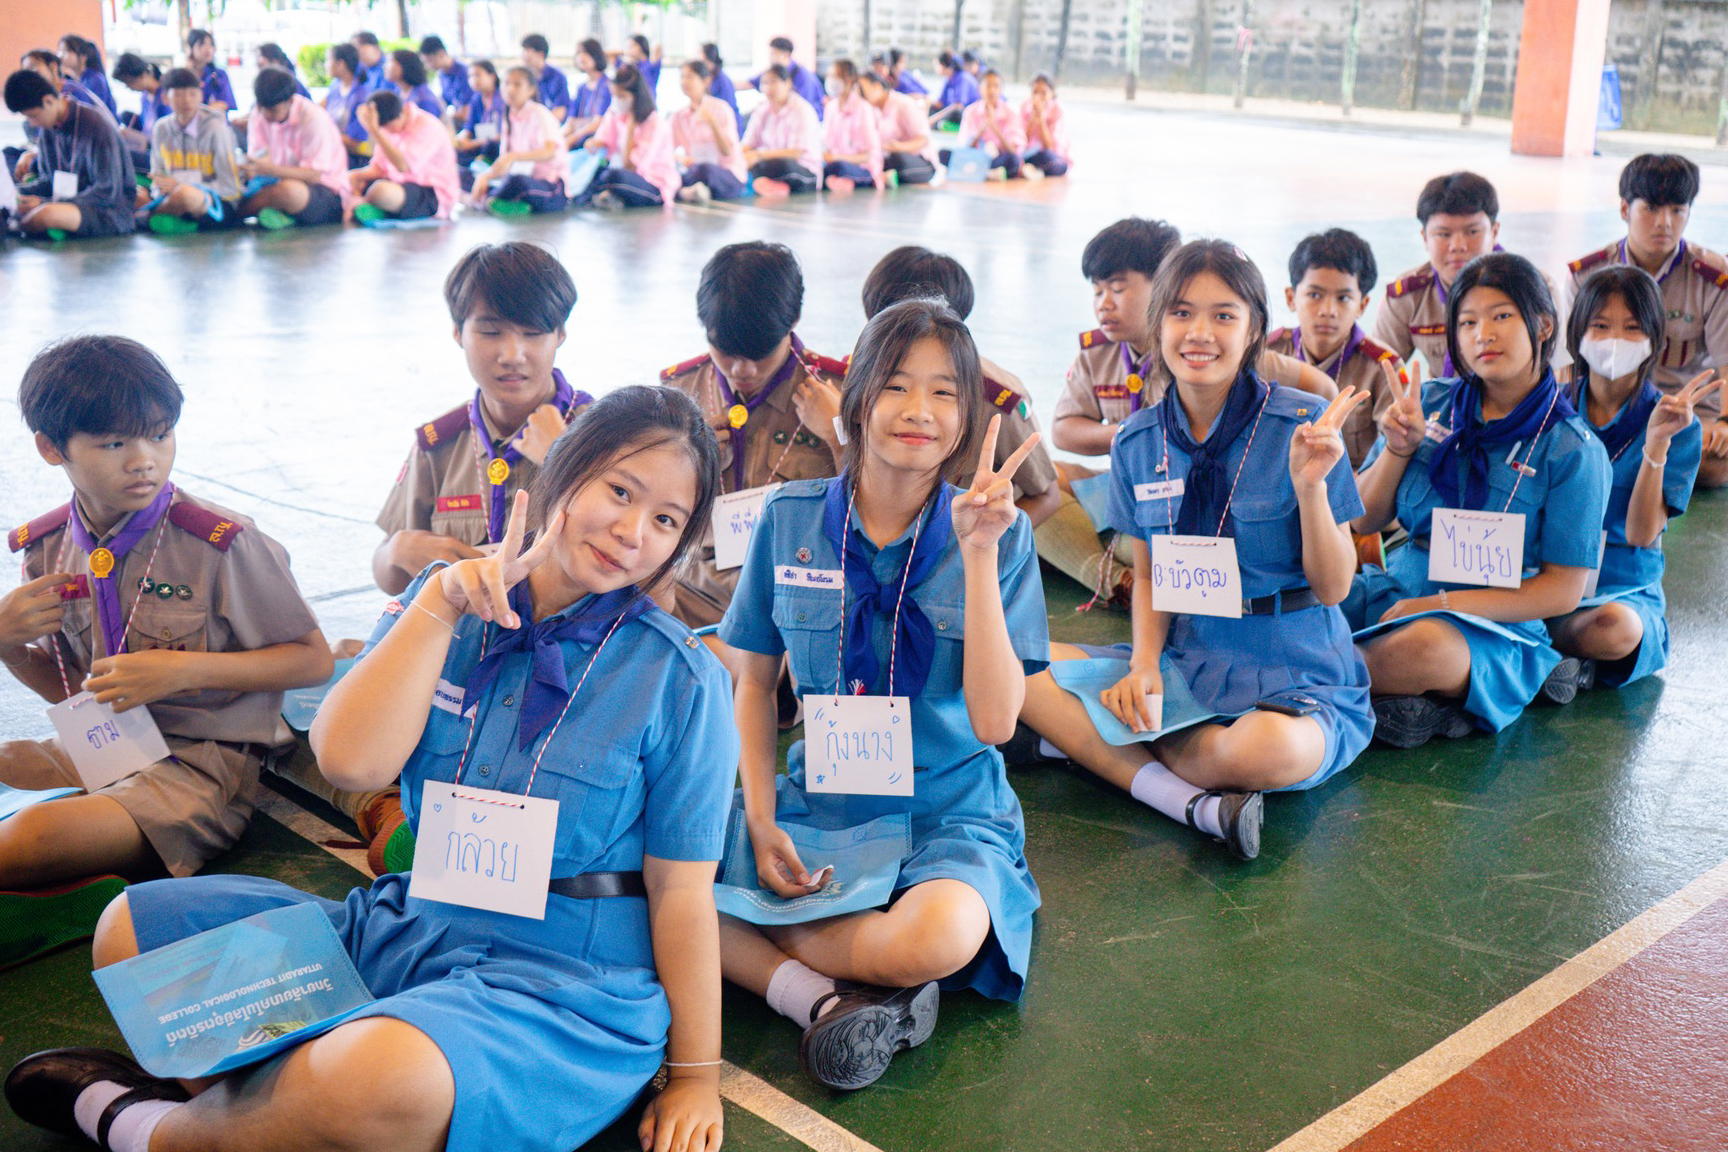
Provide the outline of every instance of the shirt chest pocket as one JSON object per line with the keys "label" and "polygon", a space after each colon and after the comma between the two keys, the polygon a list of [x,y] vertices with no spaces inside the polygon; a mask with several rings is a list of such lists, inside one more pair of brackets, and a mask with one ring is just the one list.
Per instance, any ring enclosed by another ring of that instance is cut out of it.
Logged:
{"label": "shirt chest pocket", "polygon": [[1238,561],[1256,568],[1271,569],[1287,566],[1301,568],[1301,520],[1296,501],[1269,495],[1250,498],[1239,497],[1230,505],[1238,546]]}
{"label": "shirt chest pocket", "polygon": [[794,679],[801,693],[831,689],[836,686],[839,665],[840,595],[838,590],[817,589],[777,586],[772,605],[772,619],[784,643]]}
{"label": "shirt chest pocket", "polygon": [[140,602],[132,618],[127,634],[128,651],[152,649],[193,652],[208,651],[208,621],[205,609],[179,604]]}
{"label": "shirt chest pocket", "polygon": [[430,531],[457,539],[476,547],[487,543],[489,496],[485,493],[438,497],[429,524]]}
{"label": "shirt chest pocket", "polygon": [[925,691],[938,695],[954,695],[963,689],[964,660],[965,614],[963,605],[934,604],[921,606],[932,627],[934,651],[932,655],[931,672]]}
{"label": "shirt chest pocket", "polygon": [[565,742],[565,746],[548,751],[542,759],[533,791],[534,796],[554,798],[559,802],[554,875],[566,874],[559,870],[566,867],[583,868],[604,853],[641,816],[645,794],[638,748],[611,743],[587,743],[578,737]]}

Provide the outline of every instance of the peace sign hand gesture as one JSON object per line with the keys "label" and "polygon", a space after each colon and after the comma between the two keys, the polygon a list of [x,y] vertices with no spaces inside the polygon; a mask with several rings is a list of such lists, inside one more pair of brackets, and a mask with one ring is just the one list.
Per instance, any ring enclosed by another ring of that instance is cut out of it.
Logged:
{"label": "peace sign hand gesture", "polygon": [[996,414],[991,420],[984,438],[977,470],[971,488],[964,494],[954,499],[951,506],[953,528],[961,546],[978,551],[992,549],[1018,516],[1018,510],[1013,503],[1011,477],[1040,439],[1040,434],[1034,432],[1005,460],[999,470],[993,466],[1002,418]]}
{"label": "peace sign hand gesture", "polygon": [[1311,491],[1323,486],[1330,471],[1346,453],[1340,430],[1344,422],[1355,408],[1369,399],[1369,394],[1347,385],[1331,402],[1317,420],[1297,427],[1291,441],[1289,466],[1293,484],[1299,493]]}
{"label": "peace sign hand gesture", "polygon": [[522,547],[529,495],[521,490],[516,494],[504,538],[492,555],[462,561],[438,572],[438,586],[446,601],[461,614],[473,614],[488,622],[496,621],[508,628],[519,628],[523,622],[509,606],[509,591],[545,560],[564,523],[564,513],[560,511],[525,552]]}
{"label": "peace sign hand gesture", "polygon": [[1421,367],[1414,360],[1403,368],[1396,368],[1388,361],[1383,361],[1381,366],[1394,400],[1380,418],[1380,430],[1386,441],[1388,450],[1400,457],[1408,458],[1418,450],[1426,434],[1426,417],[1421,405]]}
{"label": "peace sign hand gesture", "polygon": [[1664,395],[1652,411],[1646,429],[1646,450],[1661,450],[1665,459],[1665,451],[1674,436],[1692,423],[1696,404],[1710,394],[1723,386],[1723,380],[1714,376],[1714,370],[1707,370],[1695,377],[1675,393]]}

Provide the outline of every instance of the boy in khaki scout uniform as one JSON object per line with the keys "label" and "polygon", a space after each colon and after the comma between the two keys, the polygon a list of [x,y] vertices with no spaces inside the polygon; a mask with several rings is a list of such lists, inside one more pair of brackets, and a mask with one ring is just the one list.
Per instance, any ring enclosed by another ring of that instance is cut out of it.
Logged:
{"label": "boy in khaki scout uniform", "polygon": [[[1091,239],[1082,255],[1082,272],[1092,284],[1094,312],[1100,327],[1079,336],[1080,351],[1071,366],[1053,416],[1052,438],[1057,448],[1077,455],[1107,457],[1118,428],[1134,413],[1161,400],[1170,382],[1156,350],[1159,325],[1149,314],[1154,279],[1165,258],[1181,244],[1180,231],[1165,222],[1132,217],[1111,224]],[[1072,484],[1099,476],[1102,471],[1065,462],[1057,465],[1061,504],[1034,534],[1040,557],[1093,592],[1095,597],[1128,608],[1132,578],[1131,558],[1120,540],[1112,553],[1105,553],[1101,531],[1075,498]],[[1256,368],[1267,382],[1298,388],[1328,399],[1337,394],[1335,384],[1321,371],[1284,355],[1266,352]]]}
{"label": "boy in khaki scout uniform", "polygon": [[[734,492],[786,481],[836,476],[841,451],[833,423],[839,411],[839,390],[832,381],[844,375],[845,364],[810,352],[793,331],[802,311],[803,281],[797,259],[785,245],[748,241],[720,248],[703,268],[697,292],[697,310],[710,350],[661,372],[661,384],[688,394],[701,408],[718,438],[723,492]],[[731,600],[740,569],[717,570],[711,524],[672,592],[671,612],[693,629],[718,624]],[[705,637],[724,660],[728,653],[711,637]]]}
{"label": "boy in khaki scout uniform", "polygon": [[[283,690],[319,684],[332,673],[331,653],[291,575],[286,551],[242,517],[191,497],[169,483],[182,393],[164,364],[144,346],[118,336],[83,336],[64,341],[39,354],[24,374],[19,403],[45,462],[64,469],[76,492],[73,501],[10,532],[8,546],[23,555],[23,584],[0,600],[0,659],[19,681],[53,704],[85,690],[120,712],[147,706],[172,755],[94,792],[36,803],[0,824],[0,964],[16,961],[92,932],[98,914],[127,877],[188,876],[235,843],[251,817],[260,762],[289,736],[280,716]],[[0,783],[24,790],[82,786],[71,756],[57,740],[19,740],[0,745]]]}
{"label": "boy in khaki scout uniform", "polygon": [[431,562],[472,558],[501,539],[514,493],[528,487],[551,444],[592,397],[571,387],[553,363],[577,295],[572,279],[553,255],[536,245],[512,242],[477,247],[460,260],[445,282],[445,296],[467,366],[478,387],[472,398],[415,430],[416,441],[375,523],[386,533],[373,558],[374,579],[385,592],[398,593]]}
{"label": "boy in khaki scout uniform", "polygon": [[[1634,158],[1624,167],[1619,180],[1620,209],[1628,235],[1570,263],[1564,317],[1585,279],[1606,266],[1636,264],[1658,281],[1666,314],[1665,337],[1652,376],[1658,387],[1671,395],[1704,369],[1728,364],[1728,260],[1683,238],[1691,207],[1700,187],[1699,168],[1689,159],[1675,154],[1645,154]],[[1728,486],[1728,423],[1722,419],[1720,395],[1712,390],[1698,403],[1697,414],[1704,428],[1703,457],[1694,486],[1702,488]]]}
{"label": "boy in khaki scout uniform", "polygon": [[1379,417],[1394,400],[1385,365],[1399,371],[1404,365],[1396,353],[1368,338],[1359,325],[1377,280],[1377,266],[1370,246],[1354,232],[1336,228],[1306,237],[1293,251],[1288,264],[1291,285],[1285,289],[1286,304],[1298,317],[1297,327],[1276,329],[1268,335],[1268,348],[1297,359],[1324,372],[1340,390],[1351,386],[1372,396],[1372,403],[1354,408],[1340,430],[1352,467],[1359,467],[1377,438]]}

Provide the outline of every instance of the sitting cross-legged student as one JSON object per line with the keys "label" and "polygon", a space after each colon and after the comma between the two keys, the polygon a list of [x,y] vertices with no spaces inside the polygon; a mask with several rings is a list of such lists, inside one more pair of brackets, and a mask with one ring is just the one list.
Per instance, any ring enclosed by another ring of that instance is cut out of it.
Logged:
{"label": "sitting cross-legged student", "polygon": [[657,111],[655,97],[645,78],[633,65],[621,65],[611,80],[613,102],[601,125],[583,147],[592,152],[606,151],[610,158],[608,165],[599,172],[576,203],[613,211],[634,207],[656,207],[672,203],[682,185],[673,150],[672,133],[668,120]]}
{"label": "sitting cross-legged student", "polygon": [[239,106],[227,70],[215,64],[216,46],[213,34],[206,29],[192,29],[187,36],[187,66],[200,80],[203,96],[203,102],[225,116]]}
{"label": "sitting cross-legged student", "polygon": [[375,147],[371,161],[365,167],[349,172],[350,190],[363,201],[354,208],[353,217],[364,224],[387,219],[447,219],[459,199],[460,187],[452,138],[441,122],[414,105],[404,103],[395,92],[383,91],[370,94],[357,115]]}
{"label": "sitting cross-legged student", "polygon": [[831,192],[850,192],[861,184],[880,188],[884,177],[883,157],[878,114],[862,95],[859,74],[852,60],[839,59],[831,67],[828,86],[837,93],[829,98],[823,122],[824,187]]}
{"label": "sitting cross-legged student", "polygon": [[469,84],[471,92],[462,129],[455,134],[454,143],[459,159],[459,175],[464,192],[471,191],[475,177],[474,162],[479,161],[489,164],[498,158],[504,120],[509,113],[502,89],[502,80],[491,60],[476,60],[469,68]]}
{"label": "sitting cross-legged student", "polygon": [[979,83],[972,73],[964,68],[960,55],[946,49],[937,56],[938,70],[945,79],[939,92],[925,98],[929,109],[929,121],[932,127],[944,124],[958,126],[964,109],[979,99]]}
{"label": "sitting cross-legged student", "polygon": [[743,194],[747,174],[734,111],[711,92],[713,70],[706,59],[693,59],[682,64],[679,76],[681,90],[690,103],[674,112],[670,118],[675,154],[680,165],[682,186],[677,195],[678,200],[699,205],[714,199],[734,199]]}
{"label": "sitting cross-legged student", "polygon": [[1703,428],[1693,411],[1723,385],[1712,369],[1705,369],[1675,393],[1665,394],[1655,382],[1666,325],[1663,289],[1647,271],[1632,265],[1607,265],[1588,276],[1576,293],[1566,331],[1576,382],[1568,388],[1569,399],[1607,451],[1611,470],[1602,563],[1578,610],[1546,622],[1556,650],[1579,661],[1575,682],[1545,681],[1544,693],[1559,703],[1582,686],[1619,687],[1659,671],[1667,662],[1670,641],[1663,578],[1666,567],[1661,538],[1672,518],[1686,511],[1703,450]]}
{"label": "sitting cross-legged student", "polygon": [[859,91],[876,112],[879,139],[883,150],[883,168],[900,185],[928,184],[935,176],[937,155],[931,140],[930,129],[921,104],[913,96],[893,90],[882,76],[873,71],[859,76]]}
{"label": "sitting cross-legged student", "polygon": [[473,93],[469,82],[469,66],[453,58],[441,37],[432,35],[422,38],[417,50],[429,77],[435,75],[438,82],[440,99],[451,110],[453,126],[466,127],[467,110]]}
{"label": "sitting cross-legged student", "polygon": [[[1363,510],[1338,429],[1364,395],[1347,390],[1326,405],[1307,393],[1265,383],[1255,370],[1268,325],[1265,286],[1259,270],[1230,243],[1216,240],[1191,242],[1167,258],[1153,289],[1160,355],[1175,379],[1160,401],[1132,415],[1112,442],[1109,505],[1111,522],[1134,540],[1133,643],[1106,650],[1053,644],[1053,671],[1030,678],[1022,717],[1047,756],[1067,756],[1171,819],[1221,840],[1240,859],[1258,855],[1264,792],[1313,788],[1346,767],[1368,745],[1374,722],[1367,673],[1339,604],[1350,590],[1355,563],[1348,522]],[[1211,595],[1179,597],[1182,547],[1202,548]],[[1063,685],[1062,661],[1102,658],[1101,686]],[[1198,715],[1164,710],[1190,698]]]}
{"label": "sitting cross-legged student", "polygon": [[346,151],[338,128],[323,109],[295,91],[293,76],[275,68],[261,71],[254,80],[255,111],[249,118],[249,159],[240,167],[250,189],[239,205],[239,216],[257,218],[260,226],[272,231],[296,225],[306,227],[341,223],[351,200]]}
{"label": "sitting cross-legged student", "polygon": [[202,103],[200,80],[188,69],[177,68],[167,72],[163,82],[170,106],[170,115],[159,119],[153,127],[150,176],[153,195],[148,218],[150,231],[167,236],[239,225],[240,174],[235,159],[237,144],[226,115]]}
{"label": "sitting cross-legged student", "polygon": [[1357,478],[1365,510],[1354,526],[1361,533],[1378,532],[1395,519],[1409,531],[1410,542],[1388,554],[1386,567],[1364,566],[1344,606],[1371,674],[1379,741],[1398,747],[1415,747],[1436,736],[1451,738],[1506,728],[1538,695],[1551,675],[1561,684],[1575,684],[1577,664],[1554,649],[1543,621],[1575,612],[1602,554],[1601,539],[1610,486],[1609,460],[1601,441],[1568,402],[1550,366],[1560,322],[1543,276],[1528,260],[1506,253],[1489,253],[1465,265],[1452,282],[1447,315],[1448,356],[1464,375],[1422,384],[1415,364],[1381,420],[1381,436]]}
{"label": "sitting cross-legged student", "polygon": [[510,67],[503,83],[508,112],[503,122],[498,155],[489,169],[475,175],[469,199],[474,207],[487,209],[503,217],[562,211],[568,203],[563,180],[565,151],[559,123],[550,111],[536,101],[537,89],[532,72],[524,65]]}
{"label": "sitting cross-legged student", "polygon": [[327,55],[326,67],[331,79],[324,101],[325,109],[341,132],[351,170],[364,167],[372,154],[373,145],[359,114],[374,89],[363,71],[357,49],[350,43],[331,45]]}
{"label": "sitting cross-legged student", "polygon": [[794,90],[787,67],[774,63],[758,79],[764,101],[751,116],[742,143],[753,189],[759,196],[774,197],[817,190],[823,169],[822,130],[817,110]]}
{"label": "sitting cross-legged student", "polygon": [[1025,142],[1024,163],[1050,177],[1059,177],[1067,174],[1072,163],[1072,151],[1065,112],[1057,99],[1053,80],[1046,73],[1039,73],[1033,78],[1030,98],[1020,108]]}
{"label": "sitting cross-legged student", "polygon": [[[18,789],[83,788],[84,794],[40,802],[0,822],[0,966],[90,933],[103,906],[128,879],[189,875],[235,844],[251,817],[262,758],[287,735],[280,718],[283,691],[320,683],[332,672],[331,654],[292,576],[284,549],[244,517],[191,496],[171,482],[183,392],[161,360],[141,344],[118,336],[73,336],[40,352],[24,372],[18,402],[42,460],[66,473],[73,500],[11,532],[8,545],[24,557],[24,583],[0,599],[0,659],[17,680],[52,704],[79,709],[65,723],[113,735],[116,715],[145,708],[147,732],[128,739],[122,761],[92,760],[86,741],[16,740],[0,745],[0,782]],[[150,762],[149,734],[166,743],[166,757]]]}
{"label": "sitting cross-legged student", "polygon": [[[1007,178],[1016,179],[1022,175],[1021,151],[1025,148],[1025,131],[1020,117],[1002,94],[1003,80],[994,69],[984,72],[981,82],[979,98],[965,108],[960,119],[959,136],[963,146],[984,149],[990,156],[990,169],[1001,169]],[[943,149],[940,155],[944,166],[950,162],[953,150]]]}
{"label": "sitting cross-legged student", "polygon": [[606,75],[607,57],[599,41],[591,37],[579,43],[573,61],[576,69],[584,78],[571,95],[570,115],[561,123],[562,134],[571,149],[583,146],[598,128],[612,101],[611,86]]}
{"label": "sitting cross-legged student", "polygon": [[122,235],[134,231],[134,183],[131,159],[117,127],[107,113],[58,93],[48,81],[35,71],[19,70],[7,78],[4,94],[7,110],[20,114],[38,131],[33,177],[18,187],[17,226],[27,235],[95,237]]}
{"label": "sitting cross-legged student", "polygon": [[166,94],[161,88],[162,73],[159,67],[132,53],[123,53],[116,61],[113,78],[139,96],[140,108],[138,113],[125,112],[120,118],[122,136],[132,157],[135,172],[147,172],[149,168],[149,148],[152,128],[158,119],[169,114]]}

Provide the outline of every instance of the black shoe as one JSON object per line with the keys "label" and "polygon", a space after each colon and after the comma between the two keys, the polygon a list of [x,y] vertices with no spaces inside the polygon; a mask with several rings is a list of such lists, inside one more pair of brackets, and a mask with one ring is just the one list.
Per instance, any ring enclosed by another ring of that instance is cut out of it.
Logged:
{"label": "black shoe", "polygon": [[1225,844],[1233,856],[1244,861],[1255,859],[1259,854],[1260,836],[1263,820],[1263,798],[1261,792],[1234,792],[1210,791],[1194,796],[1187,805],[1186,818],[1190,827],[1198,828],[1194,821],[1194,811],[1200,801],[1209,797],[1220,798],[1219,819],[1225,835],[1213,838]]}
{"label": "black shoe", "polygon": [[1031,768],[1046,764],[1061,763],[1063,759],[1050,757],[1041,751],[1042,738],[1038,733],[1022,722],[1017,722],[1014,734],[1008,742],[996,746],[1008,768]]}
{"label": "black shoe", "polygon": [[1582,676],[1582,661],[1574,657],[1564,657],[1548,676],[1539,690],[1538,699],[1557,705],[1567,705],[1576,697]]}
{"label": "black shoe", "polygon": [[914,988],[890,989],[844,982],[816,1003],[813,1012],[818,1012],[832,1000],[838,1000],[828,1012],[817,1017],[804,1032],[799,1043],[799,1061],[806,1073],[819,1083],[837,1090],[855,1090],[873,1083],[886,1071],[893,1056],[898,1052],[924,1043],[934,1031],[939,1007],[939,986],[933,981]]}
{"label": "black shoe", "polygon": [[1595,659],[1581,659],[1577,683],[1578,691],[1589,691],[1596,688],[1599,665]]}
{"label": "black shoe", "polygon": [[42,1051],[22,1059],[9,1073],[4,1084],[5,1098],[16,1115],[30,1124],[76,1139],[87,1139],[74,1119],[74,1106],[82,1090],[104,1080],[129,1088],[106,1108],[98,1123],[98,1144],[106,1150],[108,1129],[124,1107],[146,1100],[186,1101],[190,1097],[176,1081],[154,1078],[124,1054],[100,1048],[65,1048]]}
{"label": "black shoe", "polygon": [[1375,740],[1395,748],[1415,748],[1435,737],[1454,739],[1468,735],[1475,729],[1472,721],[1457,702],[1436,700],[1425,696],[1391,696],[1374,697],[1373,703],[1376,719]]}

